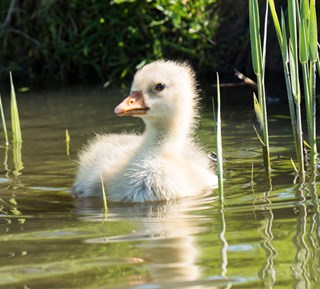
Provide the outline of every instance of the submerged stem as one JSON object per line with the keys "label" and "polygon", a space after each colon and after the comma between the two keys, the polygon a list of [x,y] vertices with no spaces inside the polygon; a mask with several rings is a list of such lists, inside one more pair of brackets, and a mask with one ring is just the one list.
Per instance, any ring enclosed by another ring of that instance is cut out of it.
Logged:
{"label": "submerged stem", "polygon": [[310,136],[309,135],[311,150],[311,177],[314,181],[315,180],[317,173],[317,157],[318,155],[317,150],[317,146],[316,125],[316,64],[315,62],[311,62],[310,69],[310,91],[311,103],[311,120],[312,126],[311,124],[312,130]]}
{"label": "submerged stem", "polygon": [[300,181],[302,184],[305,180],[304,158],[303,151],[303,137],[302,128],[301,111],[300,102],[298,103],[296,103],[296,107],[297,125],[296,129],[297,135],[297,144],[298,148],[297,153],[298,153],[299,171],[299,175]]}
{"label": "submerged stem", "polygon": [[262,115],[262,127],[263,141],[264,145],[262,145],[263,151],[263,157],[264,161],[265,171],[268,176],[270,176],[271,169],[270,158],[269,138],[268,125],[267,113],[266,104],[266,99],[264,82],[261,76],[259,74],[257,78],[258,84],[258,89],[259,103],[261,107]]}

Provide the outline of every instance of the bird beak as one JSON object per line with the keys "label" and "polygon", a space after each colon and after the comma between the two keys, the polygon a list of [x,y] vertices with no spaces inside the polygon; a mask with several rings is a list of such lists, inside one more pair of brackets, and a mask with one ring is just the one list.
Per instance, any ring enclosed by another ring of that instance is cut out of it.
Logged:
{"label": "bird beak", "polygon": [[134,116],[145,115],[149,109],[145,104],[143,95],[142,91],[132,91],[129,96],[125,99],[117,106],[115,108],[114,112],[119,116]]}

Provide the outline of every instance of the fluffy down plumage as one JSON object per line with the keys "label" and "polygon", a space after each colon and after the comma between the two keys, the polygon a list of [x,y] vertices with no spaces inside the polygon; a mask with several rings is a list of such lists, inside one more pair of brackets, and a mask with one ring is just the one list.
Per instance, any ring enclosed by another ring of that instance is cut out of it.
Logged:
{"label": "fluffy down plumage", "polygon": [[217,185],[217,177],[211,170],[210,161],[202,150],[193,140],[192,133],[196,123],[198,100],[194,73],[188,64],[169,61],[159,60],[145,66],[136,73],[133,82],[130,95],[120,104],[115,109],[115,113],[121,116],[132,116],[141,117],[146,125],[146,129],[142,135],[132,134],[113,134],[97,136],[80,154],[79,160],[80,164],[73,191],[75,196],[86,197],[101,197],[101,175],[103,179],[108,201],[119,202],[139,202],[169,200],[203,193],[210,190]]}

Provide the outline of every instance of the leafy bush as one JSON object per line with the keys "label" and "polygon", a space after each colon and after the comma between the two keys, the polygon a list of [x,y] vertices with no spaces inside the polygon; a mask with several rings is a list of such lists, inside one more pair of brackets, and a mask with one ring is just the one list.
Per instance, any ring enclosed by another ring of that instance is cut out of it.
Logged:
{"label": "leafy bush", "polygon": [[215,0],[198,0],[194,1],[184,0],[162,0],[158,1],[128,0],[115,0],[111,1],[95,0],[52,0],[48,1],[26,0],[2,0],[0,6],[0,41],[1,45],[0,54],[0,79],[7,77],[9,69],[14,72],[15,77],[19,76],[32,82],[47,81],[65,82],[76,81],[111,81],[123,79],[133,73],[136,68],[151,60],[159,58],[172,58],[189,59],[197,68],[206,67],[214,67],[216,62],[210,52],[212,46],[208,40],[212,38],[217,26],[217,16],[215,12]]}

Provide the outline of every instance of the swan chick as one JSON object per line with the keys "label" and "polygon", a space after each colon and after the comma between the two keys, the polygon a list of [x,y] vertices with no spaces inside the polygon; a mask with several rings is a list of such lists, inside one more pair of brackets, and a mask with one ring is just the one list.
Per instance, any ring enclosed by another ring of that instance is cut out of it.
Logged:
{"label": "swan chick", "polygon": [[114,134],[98,135],[79,155],[79,168],[73,190],[75,196],[86,197],[101,197],[101,178],[102,176],[108,201],[115,202],[138,202],[171,200],[196,195],[210,191],[217,186],[217,177],[211,169],[210,161],[205,152],[195,142],[193,135],[198,113],[198,94],[196,88],[195,75],[189,64],[171,61],[159,60],[146,65],[135,73],[130,94],[114,110],[118,116],[131,116],[141,118],[145,124],[145,131],[141,134]]}

